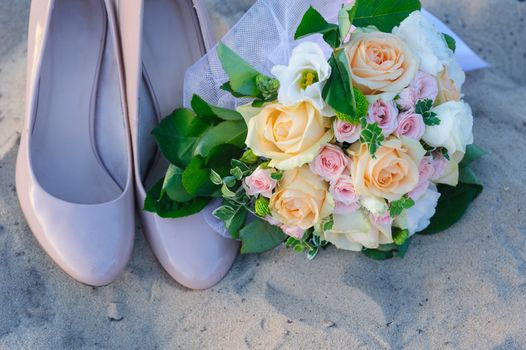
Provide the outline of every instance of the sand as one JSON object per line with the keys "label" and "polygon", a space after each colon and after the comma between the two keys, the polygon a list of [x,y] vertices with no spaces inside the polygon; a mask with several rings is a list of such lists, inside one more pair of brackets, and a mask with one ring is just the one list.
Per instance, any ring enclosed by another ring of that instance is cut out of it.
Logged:
{"label": "sand", "polygon": [[[261,255],[239,257],[227,277],[217,287],[201,292],[188,291],[171,279],[158,265],[139,228],[132,261],[122,278],[106,288],[92,288],[76,283],[54,265],[37,244],[27,226],[19,208],[14,187],[15,161],[23,111],[26,24],[28,1],[0,0],[0,349],[267,349],[272,348],[295,349],[517,349],[526,348],[526,161],[526,22],[526,2],[517,0],[425,1],[427,8],[446,21],[478,52],[492,64],[492,69],[470,74],[464,91],[476,114],[475,132],[477,143],[490,153],[474,167],[487,187],[462,222],[443,234],[417,238],[405,259],[377,263],[361,255],[329,249],[312,262],[283,248]],[[251,4],[251,0],[207,0],[219,31],[225,31]]]}

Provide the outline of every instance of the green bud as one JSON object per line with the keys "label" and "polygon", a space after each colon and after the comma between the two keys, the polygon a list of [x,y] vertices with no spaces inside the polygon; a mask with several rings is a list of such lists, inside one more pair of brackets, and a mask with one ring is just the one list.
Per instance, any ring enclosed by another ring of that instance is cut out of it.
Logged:
{"label": "green bud", "polygon": [[256,200],[255,205],[255,211],[258,216],[263,217],[270,215],[269,201],[267,198],[261,197]]}
{"label": "green bud", "polygon": [[261,92],[264,99],[269,100],[277,98],[278,92],[280,85],[279,80],[260,74],[256,76],[256,85]]}

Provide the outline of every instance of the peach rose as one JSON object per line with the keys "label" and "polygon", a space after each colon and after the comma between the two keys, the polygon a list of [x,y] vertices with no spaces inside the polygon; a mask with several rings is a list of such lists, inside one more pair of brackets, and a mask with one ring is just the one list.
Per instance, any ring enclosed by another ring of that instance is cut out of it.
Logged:
{"label": "peach rose", "polygon": [[454,80],[450,78],[447,67],[438,75],[438,93],[435,105],[439,105],[451,101],[460,101],[461,95]]}
{"label": "peach rose", "polygon": [[418,71],[419,61],[408,46],[398,37],[392,34],[379,32],[364,32],[354,34],[345,51],[355,85],[366,95],[378,95],[386,92],[399,93],[410,84]]}
{"label": "peach rose", "polygon": [[333,133],[330,119],[323,117],[319,111],[309,102],[303,102],[295,106],[285,107],[276,103],[270,104],[258,110],[245,106],[238,109],[244,117],[248,126],[248,133],[246,141],[247,146],[257,155],[271,160],[269,166],[282,170],[289,170],[303,165],[312,161],[318,154],[321,148],[333,138]]}
{"label": "peach rose", "polygon": [[419,182],[419,166],[426,152],[418,141],[405,137],[399,139],[392,137],[385,141],[376,153],[375,158],[372,157],[367,146],[363,144],[355,146],[351,151],[353,157],[353,161],[351,166],[352,176],[357,193],[361,196],[368,197],[377,197],[384,198],[391,202],[398,200],[403,196],[416,188]]}
{"label": "peach rose", "polygon": [[283,225],[300,228],[306,230],[321,222],[322,219],[332,214],[334,206],[334,202],[328,191],[328,184],[318,176],[311,172],[308,166],[286,171],[275,192],[270,201],[270,207],[273,218],[277,220]]}

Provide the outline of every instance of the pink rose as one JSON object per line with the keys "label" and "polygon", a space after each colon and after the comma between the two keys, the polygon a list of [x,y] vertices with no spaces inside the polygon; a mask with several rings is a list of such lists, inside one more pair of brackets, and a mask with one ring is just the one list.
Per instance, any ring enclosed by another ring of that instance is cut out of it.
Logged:
{"label": "pink rose", "polygon": [[441,153],[435,152],[434,152],[433,156],[432,163],[434,170],[434,172],[431,178],[432,181],[436,181],[444,176],[446,170],[448,165],[448,161]]}
{"label": "pink rose", "polygon": [[397,129],[398,125],[398,121],[397,117],[399,113],[398,109],[394,101],[387,102],[379,99],[369,107],[369,111],[367,119],[370,123],[378,123],[379,127],[383,130],[383,134],[387,136],[393,133]]}
{"label": "pink rose", "polygon": [[412,111],[407,111],[400,114],[398,118],[399,124],[396,133],[397,137],[404,136],[418,140],[419,140],[424,136],[425,132],[425,124],[422,116]]}
{"label": "pink rose", "polygon": [[404,110],[411,110],[415,108],[416,104],[419,100],[424,100],[429,99],[433,101],[437,98],[438,92],[438,84],[437,80],[434,76],[424,72],[419,71],[411,83],[409,87],[403,90],[399,95],[400,98],[397,101],[398,105]]}
{"label": "pink rose", "polygon": [[243,181],[243,186],[248,196],[255,196],[260,195],[264,197],[268,198],[272,197],[272,192],[277,185],[277,181],[271,178],[272,170],[268,169],[264,169],[258,168],[249,176]]}
{"label": "pink rose", "polygon": [[336,179],[338,179],[348,166],[350,161],[345,155],[340,147],[330,144],[328,144],[322,148],[319,154],[310,165],[310,170],[314,173],[322,177],[326,181],[330,182]]}
{"label": "pink rose", "polygon": [[382,226],[387,225],[392,225],[393,221],[393,218],[391,217],[389,212],[384,213],[386,214],[381,215],[377,215],[371,214],[371,218],[374,224]]}
{"label": "pink rose", "polygon": [[361,133],[361,125],[354,125],[350,123],[345,122],[338,119],[334,122],[333,127],[334,131],[337,141],[342,143],[345,142],[351,144],[359,140]]}
{"label": "pink rose", "polygon": [[433,161],[432,157],[425,157],[420,164],[419,169],[419,181],[415,189],[414,189],[409,193],[409,197],[415,200],[419,199],[426,191],[428,189],[431,178],[434,176],[435,170],[433,166]]}
{"label": "pink rose", "polygon": [[335,214],[349,214],[354,212],[360,208],[359,197],[356,192],[354,186],[353,182],[351,177],[347,175],[342,175],[340,178],[332,182],[329,188],[329,191],[333,197],[335,202]]}
{"label": "pink rose", "polygon": [[293,237],[297,239],[299,239],[303,238],[305,232],[306,231],[298,227],[293,227],[285,225],[281,225],[280,227],[285,234],[291,237]]}

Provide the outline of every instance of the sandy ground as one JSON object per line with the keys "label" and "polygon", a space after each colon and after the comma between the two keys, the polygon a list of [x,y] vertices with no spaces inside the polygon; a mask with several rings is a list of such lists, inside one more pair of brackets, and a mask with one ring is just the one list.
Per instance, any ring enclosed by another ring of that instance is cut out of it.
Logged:
{"label": "sandy ground", "polygon": [[[0,0],[0,349],[7,349],[195,349],[221,348],[230,349],[296,348],[395,349],[521,349],[526,348],[526,190],[526,37],[526,4],[523,0],[425,1],[426,6],[455,30],[493,66],[490,70],[470,74],[465,90],[467,100],[472,104],[476,117],[475,133],[478,143],[491,153],[474,166],[487,187],[461,224],[438,236],[417,238],[406,259],[379,263],[359,255],[329,250],[312,263],[281,248],[263,255],[239,257],[227,278],[209,291],[191,292],[179,286],[159,267],[139,228],[133,258],[124,276],[111,286],[97,289],[79,285],[58,269],[39,247],[26,225],[18,204],[14,186],[15,158],[23,111],[26,22],[29,0]],[[251,5],[251,0],[207,0],[219,32],[224,31]]]}

